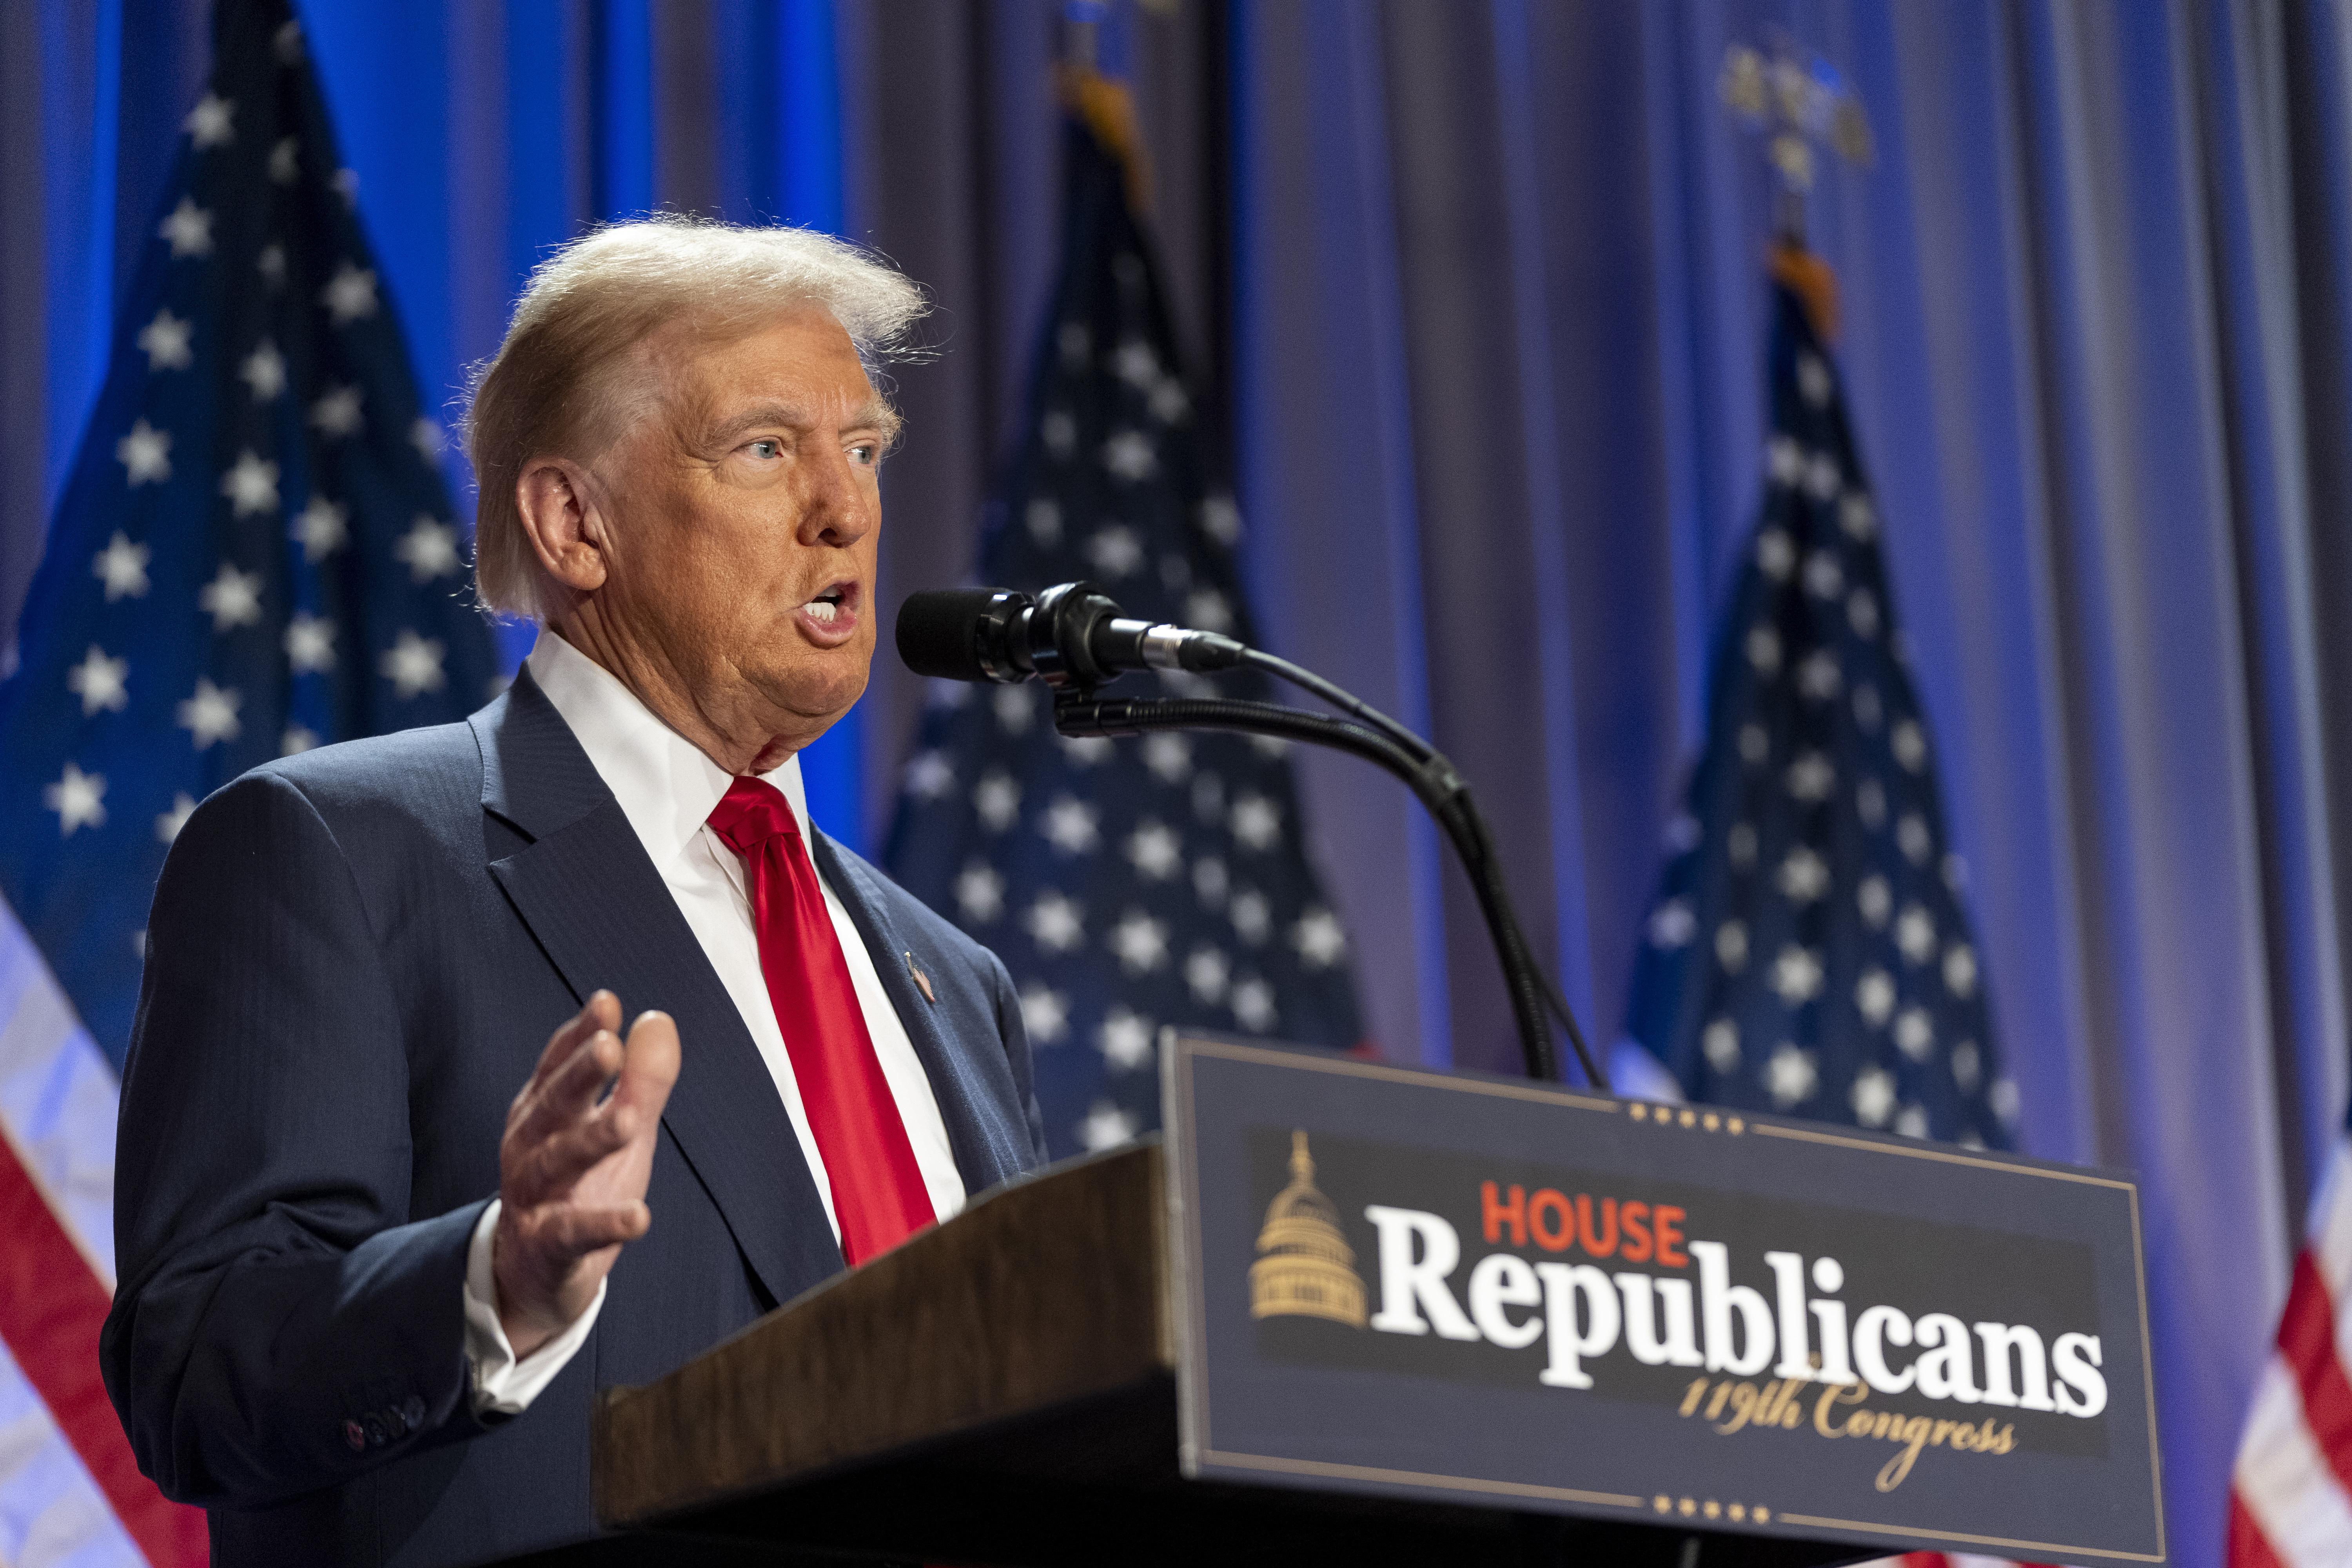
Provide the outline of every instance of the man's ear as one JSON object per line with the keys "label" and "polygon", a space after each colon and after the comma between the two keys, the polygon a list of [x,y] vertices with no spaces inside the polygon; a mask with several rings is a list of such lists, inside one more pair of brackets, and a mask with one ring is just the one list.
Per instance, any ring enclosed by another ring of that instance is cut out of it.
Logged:
{"label": "man's ear", "polygon": [[527,461],[516,485],[519,519],[544,571],[557,583],[577,594],[591,593],[603,586],[609,574],[608,536],[604,520],[585,471],[567,459],[550,458]]}

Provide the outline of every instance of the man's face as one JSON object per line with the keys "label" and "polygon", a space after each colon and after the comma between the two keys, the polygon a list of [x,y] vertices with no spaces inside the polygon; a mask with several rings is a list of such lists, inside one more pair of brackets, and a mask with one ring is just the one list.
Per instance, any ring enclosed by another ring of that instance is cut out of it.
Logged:
{"label": "man's face", "polygon": [[[782,314],[757,331],[730,341],[698,341],[681,331],[656,336],[646,350],[656,395],[653,416],[639,421],[593,465],[613,512],[609,577],[598,595],[601,612],[646,654],[665,664],[676,685],[719,731],[774,737],[787,752],[817,738],[863,694],[876,642],[874,594],[879,516],[877,466],[895,419],[875,392],[843,327],[821,308]],[[763,768],[782,757],[763,753]]]}

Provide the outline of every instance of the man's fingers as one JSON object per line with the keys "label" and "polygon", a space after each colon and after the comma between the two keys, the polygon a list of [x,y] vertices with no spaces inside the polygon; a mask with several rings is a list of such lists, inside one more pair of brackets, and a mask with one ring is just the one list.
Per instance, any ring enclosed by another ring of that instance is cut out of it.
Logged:
{"label": "man's fingers", "polygon": [[546,1142],[588,1121],[593,1114],[593,1099],[599,1085],[618,1067],[621,1047],[611,1035],[600,1032],[581,1043],[572,1060],[565,1065],[571,1077],[561,1076],[540,1088],[513,1110],[502,1144],[502,1168],[512,1168]]}
{"label": "man's fingers", "polygon": [[601,989],[593,994],[580,1012],[554,1031],[524,1089],[526,1094],[572,1057],[580,1044],[599,1030],[617,1032],[620,1020],[620,1001],[610,991]]}
{"label": "man's fingers", "polygon": [[547,1078],[570,1058],[581,1041],[595,1032],[589,1012],[585,1009],[555,1029],[528,1078],[517,1091],[507,1113],[509,1129],[529,1111]]}
{"label": "man's fingers", "polygon": [[609,1030],[598,1029],[576,1043],[572,1055],[537,1083],[512,1125],[512,1133],[528,1142],[545,1138],[585,1119],[593,1110],[604,1083],[621,1069],[624,1052],[620,1040]]}
{"label": "man's fingers", "polygon": [[[549,1194],[588,1176],[598,1164],[633,1142],[653,1137],[679,1070],[680,1048],[675,1023],[666,1013],[647,1012],[632,1026],[625,1059],[612,1061],[617,1078],[612,1096],[600,1107],[571,1125],[548,1130],[539,1171],[550,1184]],[[635,1172],[635,1192],[641,1194],[650,1166],[641,1163]],[[608,1036],[600,1037],[618,1056],[622,1047]]]}
{"label": "man's fingers", "polygon": [[542,1201],[563,1194],[590,1173],[597,1165],[626,1146],[641,1126],[635,1113],[615,1106],[608,1108],[573,1125],[556,1130],[522,1151],[519,1186],[523,1193]]}
{"label": "man's fingers", "polygon": [[567,1205],[548,1205],[534,1214],[527,1229],[532,1244],[556,1258],[578,1258],[604,1248],[639,1239],[651,1227],[650,1209],[639,1201],[617,1205],[588,1206]]}
{"label": "man's fingers", "polygon": [[[562,1199],[606,1161],[656,1128],[679,1069],[680,1050],[675,1024],[667,1015],[650,1011],[635,1021],[625,1047],[609,1030],[599,1029],[581,1037],[571,1025],[557,1038],[572,1037],[572,1056],[543,1066],[513,1111],[502,1149],[502,1189],[510,1205],[533,1206]],[[575,1024],[608,1017],[618,1006],[609,993],[598,993]],[[646,1171],[638,1170],[634,1182],[615,1172],[622,1191],[632,1185],[642,1194]],[[603,1084],[617,1078],[614,1092],[601,1108],[595,1103]],[[617,1195],[610,1180],[603,1182],[600,1196]]]}

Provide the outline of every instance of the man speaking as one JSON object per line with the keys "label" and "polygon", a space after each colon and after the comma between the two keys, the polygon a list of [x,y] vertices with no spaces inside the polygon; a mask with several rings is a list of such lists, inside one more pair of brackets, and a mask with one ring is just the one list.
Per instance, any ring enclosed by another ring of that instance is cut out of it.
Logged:
{"label": "man speaking", "polygon": [[463,1564],[564,1545],[593,1535],[587,1455],[593,1390],[655,1379],[778,1304],[955,1212],[969,1195],[1042,1163],[1045,1146],[1017,1001],[1002,963],[808,824],[796,757],[862,695],[874,649],[878,467],[898,423],[867,374],[922,309],[907,279],[822,235],[664,220],[604,228],[538,270],[474,396],[468,437],[480,487],[477,573],[483,600],[542,627],[513,688],[465,723],[327,748],[257,768],[206,801],[178,837],[155,894],[142,997],[124,1079],[116,1192],[120,1286],[101,1345],[107,1385],[142,1467],[170,1497],[208,1508],[215,1563]]}

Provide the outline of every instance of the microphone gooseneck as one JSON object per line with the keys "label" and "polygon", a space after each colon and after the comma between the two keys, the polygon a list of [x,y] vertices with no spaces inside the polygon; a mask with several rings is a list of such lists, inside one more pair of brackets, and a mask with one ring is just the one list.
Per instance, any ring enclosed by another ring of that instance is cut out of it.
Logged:
{"label": "microphone gooseneck", "polygon": [[[1474,887],[1507,984],[1528,1076],[1549,1081],[1560,1077],[1546,1012],[1563,1024],[1589,1084],[1606,1091],[1609,1087],[1563,994],[1534,958],[1520,926],[1489,831],[1458,771],[1422,736],[1320,676],[1220,634],[1122,617],[1116,604],[1090,584],[1076,582],[1052,586],[1034,598],[1012,589],[972,588],[911,594],[901,606],[895,633],[901,658],[913,672],[929,678],[1010,684],[1038,678],[1055,689],[1056,729],[1066,736],[1129,736],[1167,729],[1218,729],[1276,736],[1342,750],[1381,766],[1406,784],[1445,832]],[[1095,690],[1129,669],[1211,672],[1249,667],[1308,690],[1349,716],[1345,720],[1264,702],[1212,699],[1104,700]]]}

